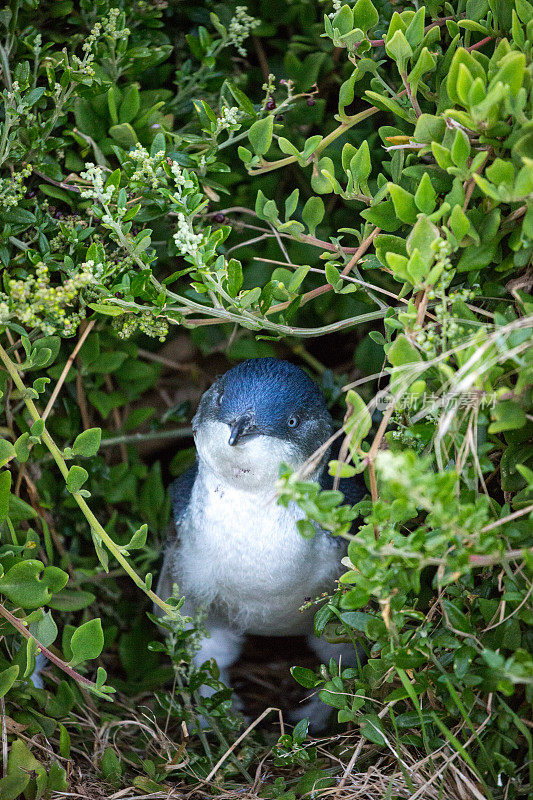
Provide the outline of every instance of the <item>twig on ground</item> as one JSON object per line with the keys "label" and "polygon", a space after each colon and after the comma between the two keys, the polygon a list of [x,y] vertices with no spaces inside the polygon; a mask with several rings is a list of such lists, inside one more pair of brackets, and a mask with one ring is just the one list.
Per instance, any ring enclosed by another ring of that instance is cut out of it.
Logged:
{"label": "twig on ground", "polygon": [[95,320],[91,320],[82,333],[75,347],[69,357],[62,371],[42,416],[44,422],[47,418],[67,377],[75,358],[95,324]]}

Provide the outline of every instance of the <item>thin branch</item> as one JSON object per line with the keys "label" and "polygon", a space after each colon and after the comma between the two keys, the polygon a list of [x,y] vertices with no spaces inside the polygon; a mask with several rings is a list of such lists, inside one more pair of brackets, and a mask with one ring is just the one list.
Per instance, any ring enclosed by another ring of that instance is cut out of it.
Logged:
{"label": "thin branch", "polygon": [[143,358],[163,365],[178,372],[184,372],[189,373],[200,372],[199,367],[194,363],[182,363],[172,360],[160,355],[159,353],[154,353],[138,347],[137,354]]}
{"label": "thin branch", "polygon": [[182,428],[164,431],[159,431],[147,433],[137,433],[126,435],[121,435],[102,439],[99,447],[110,447],[127,444],[134,444],[147,441],[152,441],[169,439],[190,438],[193,434],[193,429],[190,427],[184,427]]}
{"label": "thin branch", "polygon": [[263,79],[268,84],[269,78],[270,70],[260,38],[257,36],[252,34],[252,40],[260,66],[263,78]]}
{"label": "thin branch", "polygon": [[[139,576],[122,553],[120,548],[107,533],[90,508],[78,490],[77,492],[72,492],[72,496],[90,525],[92,533],[104,543],[136,585],[157,605],[168,615],[172,615],[174,611],[172,607],[151,590],[147,588],[145,581]],[[0,344],[0,359],[4,364],[15,385],[20,392],[26,406],[34,422],[40,421],[41,417],[33,401],[28,395],[26,388],[15,365]],[[63,477],[67,482],[69,470],[62,453],[45,427],[41,436],[42,441],[51,453]]]}
{"label": "thin branch", "polygon": [[255,720],[249,725],[246,729],[235,741],[219,760],[205,779],[206,784],[211,780],[222,765],[240,743],[251,731],[254,728],[272,711],[278,711],[280,710],[274,707],[269,707]]}
{"label": "thin branch", "polygon": [[533,590],[533,582],[529,588],[526,594],[518,606],[508,615],[498,622],[485,628],[481,633],[485,633],[499,626],[514,616],[527,601]]}
{"label": "thin branch", "polygon": [[[342,271],[342,276],[347,276],[351,270],[369,248],[372,242],[381,230],[376,227],[364,240],[355,251],[352,257]],[[326,284],[309,291],[301,296],[300,307],[306,303],[325,293],[332,291],[334,287],[329,284]],[[270,314],[282,311],[288,307],[292,301],[285,301],[269,308],[265,313]]]}
{"label": "thin branch", "polygon": [[45,422],[66,379],[74,361],[79,351],[95,324],[96,320],[91,320],[86,327],[69,357],[63,369],[42,416],[43,421]]}
{"label": "thin branch", "polygon": [[482,528],[481,533],[484,533],[501,526],[517,518],[529,513],[533,512],[533,504],[510,514],[500,519],[493,522]]}
{"label": "thin branch", "polygon": [[2,71],[4,83],[8,91],[12,91],[12,84],[8,56],[4,48],[0,42],[0,66]]}
{"label": "thin branch", "polygon": [[36,642],[38,649],[42,651],[48,659],[73,679],[84,686],[95,692],[100,696],[106,699],[110,699],[99,689],[95,683],[82,676],[45,646],[30,632],[25,624],[18,618],[10,612],[0,603],[0,614],[28,640],[32,640]]}
{"label": "thin branch", "polygon": [[7,734],[7,726],[5,706],[5,699],[3,695],[0,699],[1,722],[2,730],[2,774],[4,778],[7,774],[8,745]]}
{"label": "thin branch", "polygon": [[480,48],[489,42],[492,41],[493,37],[492,36],[488,36],[486,37],[480,41],[466,48],[467,52],[471,52]]}
{"label": "thin branch", "polygon": [[60,188],[76,193],[81,193],[81,189],[79,186],[56,180],[52,178],[46,174],[34,168],[32,169],[33,173],[37,175],[47,182]]}

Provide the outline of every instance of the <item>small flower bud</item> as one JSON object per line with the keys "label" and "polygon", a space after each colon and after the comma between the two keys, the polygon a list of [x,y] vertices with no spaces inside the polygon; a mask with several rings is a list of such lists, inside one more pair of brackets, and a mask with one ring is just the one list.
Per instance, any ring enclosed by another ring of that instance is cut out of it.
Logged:
{"label": "small flower bud", "polygon": [[274,99],[270,97],[266,104],[266,109],[269,110],[274,110],[276,107],[276,103]]}
{"label": "small flower bud", "polygon": [[310,96],[307,100],[307,105],[311,107],[315,105],[315,99],[311,97]]}

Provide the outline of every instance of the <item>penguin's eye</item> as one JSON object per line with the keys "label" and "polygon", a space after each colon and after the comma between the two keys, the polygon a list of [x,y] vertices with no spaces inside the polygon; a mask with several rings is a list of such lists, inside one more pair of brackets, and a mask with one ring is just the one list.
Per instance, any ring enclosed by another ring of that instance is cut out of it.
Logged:
{"label": "penguin's eye", "polygon": [[223,390],[219,390],[215,398],[215,403],[218,408],[222,405],[222,402],[224,394]]}
{"label": "penguin's eye", "polygon": [[295,415],[291,415],[288,419],[287,423],[289,428],[294,428],[298,425],[299,421],[299,418]]}

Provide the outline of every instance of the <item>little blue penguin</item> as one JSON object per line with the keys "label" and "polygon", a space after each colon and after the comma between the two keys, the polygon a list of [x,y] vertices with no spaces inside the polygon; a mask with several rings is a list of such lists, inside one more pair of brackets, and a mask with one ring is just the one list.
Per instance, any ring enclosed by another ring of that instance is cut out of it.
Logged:
{"label": "little blue penguin", "polygon": [[[292,363],[274,358],[258,358],[242,362],[217,379],[203,395],[192,423],[197,455],[196,464],[173,483],[170,490],[176,533],[167,543],[157,592],[164,600],[171,596],[174,583],[187,601],[183,611],[189,615],[197,605],[208,606],[206,625],[209,632],[194,660],[199,664],[213,657],[217,661],[222,682],[228,684],[228,668],[238,660],[246,634],[278,636],[304,635],[323,663],[342,654],[345,666],[355,658],[353,645],[332,645],[313,635],[314,609],[299,611],[306,599],[332,591],[342,570],[345,540],[333,537],[317,526],[314,538],[302,538],[295,523],[306,515],[293,501],[286,508],[276,502],[276,483],[281,462],[297,470],[332,436],[333,422],[321,390],[303,370]],[[292,722],[307,716],[314,731],[322,730],[331,710],[314,696],[292,714]],[[339,482],[347,503],[354,504],[365,494],[365,486],[354,479]],[[309,480],[316,481],[324,488],[331,488],[333,480],[328,474],[327,465],[332,455],[327,451]]]}

